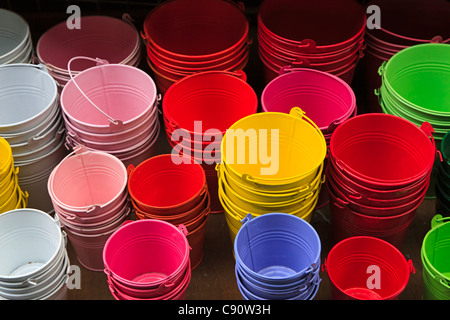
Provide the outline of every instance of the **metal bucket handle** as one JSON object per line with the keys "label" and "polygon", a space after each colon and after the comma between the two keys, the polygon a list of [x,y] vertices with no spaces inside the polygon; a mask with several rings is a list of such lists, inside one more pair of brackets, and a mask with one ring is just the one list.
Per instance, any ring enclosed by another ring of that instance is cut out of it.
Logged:
{"label": "metal bucket handle", "polygon": [[379,30],[387,34],[401,39],[415,42],[428,43],[448,43],[450,42],[450,38],[444,40],[442,36],[439,35],[435,36],[429,40],[411,38],[409,37],[400,35],[391,31],[385,29],[375,24],[373,25]]}
{"label": "metal bucket handle", "polygon": [[86,100],[96,109],[106,117],[107,117],[110,123],[110,127],[115,127],[115,128],[123,126],[123,121],[121,120],[115,119],[106,113],[97,106],[82,90],[76,82],[71,70],[70,66],[73,61],[76,60],[82,59],[89,60],[95,62],[97,66],[106,65],[104,64],[109,64],[109,62],[103,59],[97,58],[93,58],[81,56],[76,56],[78,57],[73,57],[68,61],[67,68],[69,74],[72,81],[77,88]]}
{"label": "metal bucket handle", "polygon": [[[323,137],[323,134],[319,127],[310,119],[306,116],[304,111],[301,108],[297,107],[293,107],[290,111],[288,115],[298,119],[304,120],[310,125]],[[251,183],[258,184],[258,183],[251,175],[247,174],[242,174],[242,179],[247,181]],[[290,180],[291,178],[287,177],[286,178],[276,179],[280,181]],[[272,179],[267,179],[260,177],[259,176],[258,180],[269,181]]]}

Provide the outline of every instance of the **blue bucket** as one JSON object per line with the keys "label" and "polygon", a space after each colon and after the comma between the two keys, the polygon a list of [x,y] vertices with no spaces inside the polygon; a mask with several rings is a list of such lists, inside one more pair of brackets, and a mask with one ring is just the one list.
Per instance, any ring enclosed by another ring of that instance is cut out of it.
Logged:
{"label": "blue bucket", "polygon": [[236,261],[236,275],[243,296],[252,299],[256,297],[264,299],[303,299],[311,296],[314,287],[321,283],[319,278],[321,245],[320,239],[314,228],[306,221],[296,216],[284,213],[269,213],[253,218],[250,213],[242,222],[242,226],[237,233],[234,244],[234,250]]}
{"label": "blue bucket", "polygon": [[292,300],[304,300],[313,299],[321,281],[319,272],[313,274],[305,283],[289,288],[277,288],[277,286],[270,286],[273,288],[268,288],[266,283],[261,283],[257,284],[250,279],[243,276],[238,267],[235,271],[238,283],[238,287],[242,295],[247,297],[251,297],[251,300]]}

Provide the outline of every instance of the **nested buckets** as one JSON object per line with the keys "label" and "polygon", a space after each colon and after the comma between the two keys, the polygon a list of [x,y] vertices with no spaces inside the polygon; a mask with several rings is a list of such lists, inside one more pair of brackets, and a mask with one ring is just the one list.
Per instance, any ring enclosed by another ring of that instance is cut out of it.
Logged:
{"label": "nested buckets", "polygon": [[130,221],[124,224],[111,235],[105,245],[103,253],[104,268],[111,293],[116,300],[183,300],[191,279],[191,272],[189,254],[189,244],[186,236],[187,230],[183,225],[175,226],[168,222],[155,219],[143,219],[145,220]]}
{"label": "nested buckets", "polygon": [[11,148],[7,141],[3,138],[0,137],[0,214],[15,209],[24,208],[27,206],[28,194],[22,191],[18,182],[18,168],[14,168],[14,161]]}
{"label": "nested buckets", "polygon": [[450,130],[444,137],[441,142],[440,148],[440,152],[442,156],[442,161],[438,161],[436,165],[435,189],[436,199],[436,211],[442,215],[447,217],[450,216]]}
{"label": "nested buckets", "polygon": [[[37,60],[48,68],[49,72],[63,88],[71,78],[70,72],[67,67],[69,60],[76,56],[84,56],[96,58],[102,58],[108,61],[112,64],[122,64],[136,67],[140,64],[142,47],[140,40],[139,34],[128,15],[124,14],[121,19],[105,16],[83,16],[79,17],[80,28],[75,28],[69,29],[66,21],[57,24],[42,34],[37,43],[36,48]],[[72,74],[75,75],[88,68],[96,65],[90,61],[84,60],[85,61],[77,60],[72,67]]]}
{"label": "nested buckets", "polygon": [[334,245],[327,256],[323,265],[324,271],[328,274],[331,294],[334,300],[398,300],[402,293],[408,285],[411,273],[415,273],[415,269],[411,260],[407,260],[398,248],[383,240],[375,237],[365,236],[354,236],[343,240]]}
{"label": "nested buckets", "polygon": [[[264,89],[261,96],[261,104],[263,112],[280,112],[289,113],[293,107],[299,107],[321,130],[328,145],[332,134],[336,127],[357,113],[356,98],[352,88],[343,80],[329,73],[308,68],[299,68],[297,69],[285,68],[280,69],[280,75],[267,84]],[[322,188],[316,208],[324,207],[328,202],[327,188]],[[325,165],[324,172],[326,168],[326,160]]]}
{"label": "nested buckets", "polygon": [[[369,9],[375,7],[375,11],[367,10],[368,18],[373,15],[374,17],[377,9],[380,14],[378,19],[371,19],[367,21],[372,25],[366,29],[365,38],[366,47],[364,57],[361,61],[361,66],[363,85],[363,96],[369,112],[383,112],[376,96],[374,90],[380,88],[381,82],[378,72],[379,67],[400,51],[409,47],[426,43],[450,43],[450,33],[448,29],[448,17],[450,14],[450,8],[447,1],[443,0],[398,0],[394,1],[384,0],[371,0],[366,3],[365,7]],[[375,26],[371,24],[380,24]]]}
{"label": "nested buckets", "polygon": [[246,16],[244,7],[231,1],[221,0],[172,0],[163,2],[150,11],[144,22],[142,36],[146,43],[148,64],[153,72],[159,90],[163,95],[171,85],[184,77],[195,73],[215,70],[232,72],[244,69],[248,60],[250,44],[249,33],[249,23]]}
{"label": "nested buckets", "polygon": [[0,8],[0,65],[22,63],[33,63],[34,53],[30,29],[28,24],[21,16],[14,12]]}
{"label": "nested buckets", "polygon": [[227,131],[221,143],[221,163],[217,166],[219,182],[219,199],[223,206],[232,242],[242,224],[241,220],[250,213],[254,216],[259,216],[267,213],[276,212],[288,213],[310,221],[314,209],[323,183],[323,167],[326,154],[326,143],[323,135],[319,128],[298,108],[293,108],[289,114],[278,112],[264,112],[248,116],[234,123]]}
{"label": "nested buckets", "polygon": [[222,138],[229,127],[242,118],[257,112],[258,104],[258,98],[254,90],[246,81],[246,74],[242,72],[233,73],[222,71],[211,71],[193,74],[178,81],[165,93],[162,106],[166,135],[174,154],[179,154],[189,157],[194,161],[202,165],[205,171],[211,202],[211,209],[212,213],[224,212],[218,197],[218,182],[215,167],[220,160],[221,154],[220,147]]}
{"label": "nested buckets", "polygon": [[67,130],[66,141],[69,148],[73,148],[81,145],[88,149],[106,152],[120,159],[126,167],[131,164],[137,164],[157,153],[157,140],[160,128],[158,109],[159,96],[153,79],[143,71],[135,67],[121,64],[110,64],[103,60],[86,57],[75,57],[70,59],[67,67],[70,74],[71,68],[71,63],[80,60],[96,61],[98,65],[85,70],[73,77],[65,86],[61,94],[61,107],[65,125]]}
{"label": "nested buckets", "polygon": [[349,0],[341,1],[323,0],[319,1],[295,0],[266,0],[260,5],[257,18],[258,53],[263,66],[264,79],[266,83],[278,76],[281,68],[286,67],[310,68],[330,73],[339,77],[348,83],[352,82],[355,69],[363,54],[364,36],[366,24],[366,18],[362,6],[355,1]]}
{"label": "nested buckets", "polygon": [[236,236],[234,243],[234,252],[236,260],[235,270],[238,287],[244,300],[310,300],[314,299],[320,284],[321,243],[318,235],[314,228],[306,221],[296,216],[285,213],[270,213],[254,218],[250,214],[244,219],[243,224]]}
{"label": "nested buckets", "polygon": [[424,237],[421,249],[421,258],[423,265],[423,284],[424,286],[422,299],[427,300],[450,300],[450,264],[448,259],[450,252],[450,227],[449,218],[439,214],[434,216],[431,222],[431,228]]}
{"label": "nested buckets", "polygon": [[190,255],[190,265],[193,270],[202,262],[205,236],[208,218],[211,211],[210,198],[205,172],[200,164],[191,161],[191,158],[170,154],[164,154],[147,159],[134,168],[131,164],[128,168],[128,188],[135,214],[138,219],[155,219],[171,223],[176,226],[183,224],[187,231],[186,237],[191,248]]}
{"label": "nested buckets", "polygon": [[0,136],[7,140],[11,147],[14,160],[14,164],[18,171],[19,184],[22,190],[28,193],[28,206],[48,212],[53,210],[50,197],[45,187],[51,171],[66,155],[67,151],[64,145],[65,131],[63,120],[61,116],[57,83],[48,73],[44,65],[20,64],[0,65],[0,90],[2,94],[0,101]]}
{"label": "nested buckets", "polygon": [[0,299],[13,300],[65,300],[67,296],[67,282],[70,269],[70,264],[66,248],[66,235],[61,231],[61,227],[57,217],[53,218],[47,213],[40,210],[28,208],[9,211],[0,215]]}
{"label": "nested buckets", "polygon": [[371,236],[380,238],[400,248],[418,207],[422,203],[430,181],[436,150],[432,136],[432,129],[427,122],[420,127],[398,116],[374,113],[355,116],[342,124],[333,132],[330,143],[326,182],[329,192],[332,217],[332,227],[335,242],[353,236]]}
{"label": "nested buckets", "polygon": [[55,212],[73,247],[79,262],[88,269],[94,271],[103,271],[102,251],[107,240],[115,230],[121,226],[123,222],[130,218],[131,207],[128,199],[127,182],[127,173],[124,164],[117,158],[107,153],[98,151],[89,151],[82,147],[77,147],[74,152],[61,161],[53,170],[48,180],[48,191],[51,197]]}

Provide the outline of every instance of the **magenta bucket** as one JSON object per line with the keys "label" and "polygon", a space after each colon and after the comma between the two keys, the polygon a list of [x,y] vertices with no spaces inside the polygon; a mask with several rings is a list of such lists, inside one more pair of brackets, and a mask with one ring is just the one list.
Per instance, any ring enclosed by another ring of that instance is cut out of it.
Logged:
{"label": "magenta bucket", "polygon": [[140,290],[147,290],[156,289],[162,286],[176,288],[183,280],[184,276],[190,267],[189,261],[189,245],[186,237],[187,231],[182,224],[178,227],[164,221],[149,219],[132,221],[123,225],[113,233],[106,243],[103,253],[104,271],[108,277],[128,288]]}
{"label": "magenta bucket", "polygon": [[[122,19],[105,16],[84,16],[80,17],[80,23],[83,27],[79,29],[68,29],[65,21],[54,26],[45,32],[39,39],[36,48],[36,52],[38,61],[46,65],[50,73],[62,87],[70,80],[70,77],[67,65],[70,59],[75,56],[101,57],[113,64],[122,64],[135,66],[137,67],[140,61],[141,46],[139,34],[127,15],[123,15]],[[91,62],[87,61],[77,61],[73,66],[73,73],[77,74],[95,65]]]}
{"label": "magenta bucket", "polygon": [[261,104],[263,112],[280,112],[289,113],[293,106],[298,106],[320,129],[325,134],[332,133],[335,127],[356,113],[356,99],[353,91],[349,85],[339,78],[327,73],[311,69],[295,69],[290,72],[285,73],[284,69],[280,72],[280,76],[271,81],[264,89],[261,96]]}

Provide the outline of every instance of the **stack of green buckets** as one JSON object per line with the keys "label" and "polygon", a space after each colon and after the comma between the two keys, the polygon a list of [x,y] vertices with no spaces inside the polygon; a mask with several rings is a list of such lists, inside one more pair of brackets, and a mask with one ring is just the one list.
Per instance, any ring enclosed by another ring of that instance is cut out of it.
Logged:
{"label": "stack of green buckets", "polygon": [[444,137],[441,142],[440,150],[442,157],[442,161],[439,161],[436,166],[436,178],[435,182],[436,204],[436,212],[441,214],[445,216],[450,216],[450,130]]}
{"label": "stack of green buckets", "polygon": [[[396,115],[404,118],[420,126],[424,122],[430,123],[434,130],[433,137],[438,150],[445,135],[450,129],[450,45],[441,43],[428,43],[411,46],[398,52],[386,62],[383,63],[379,69],[382,85],[374,92],[378,97],[380,105],[384,113]],[[435,175],[433,172],[430,187],[427,193],[427,198],[435,198]]]}
{"label": "stack of green buckets", "polygon": [[421,250],[421,257],[423,265],[423,300],[450,300],[450,265],[448,257],[450,256],[450,218],[437,215],[433,217],[431,224],[431,228],[424,238]]}

